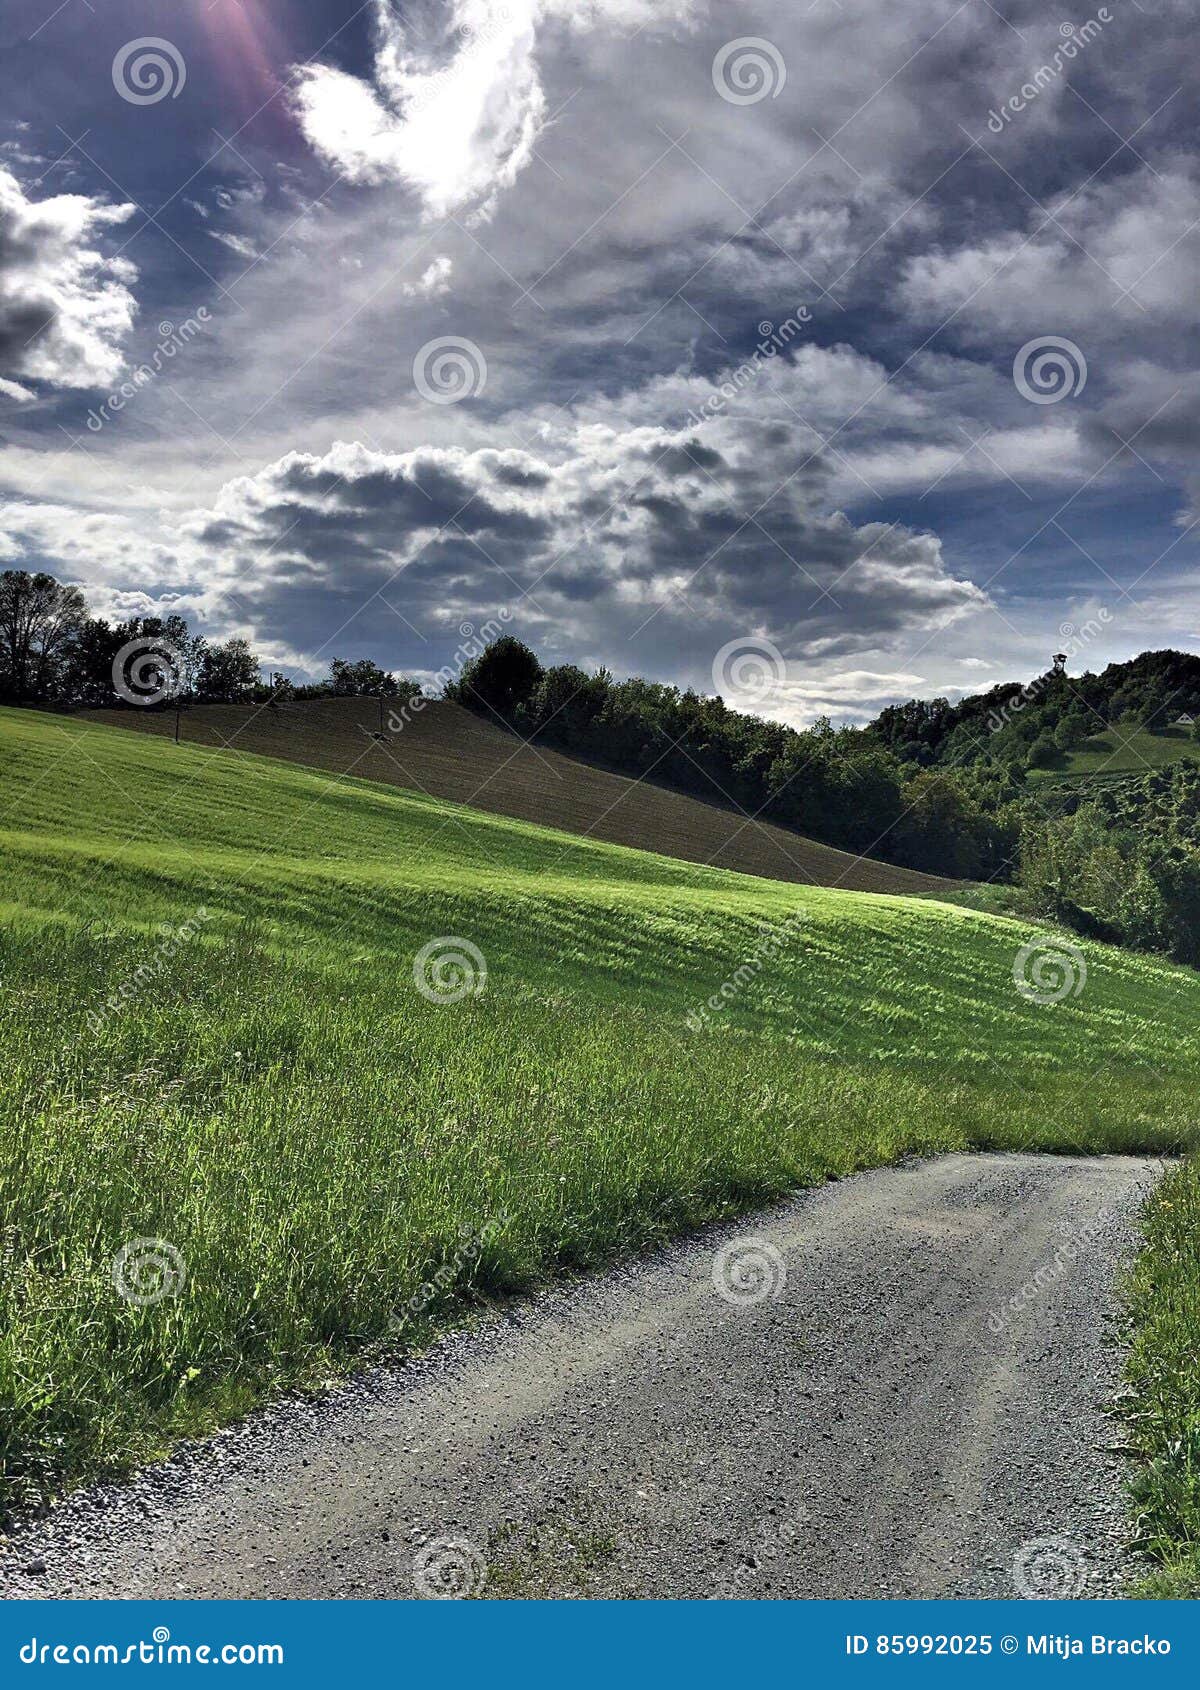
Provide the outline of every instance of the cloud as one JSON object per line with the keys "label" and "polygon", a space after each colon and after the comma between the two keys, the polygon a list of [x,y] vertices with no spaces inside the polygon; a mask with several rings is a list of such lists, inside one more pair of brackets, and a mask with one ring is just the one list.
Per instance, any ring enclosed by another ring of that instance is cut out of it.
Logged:
{"label": "cloud", "polygon": [[212,239],[225,246],[240,257],[252,260],[258,259],[260,255],[253,241],[245,236],[226,231],[209,230],[209,234]]}
{"label": "cloud", "polygon": [[[997,352],[1002,371],[1025,349],[1051,337],[1067,339],[1072,401],[985,443],[996,465],[1020,483],[1050,471],[1072,480],[1112,465],[1112,474],[1144,467],[1155,459],[1179,465],[1193,489],[1199,484],[1200,353],[1191,301],[1200,241],[1200,182],[1195,161],[1174,157],[1155,166],[1145,160],[1129,171],[1047,199],[1043,207],[1031,207],[1022,225],[971,243],[916,254],[905,263],[901,299],[917,321],[946,321],[960,344]],[[1086,372],[1086,395],[1078,385],[1079,372]]]}
{"label": "cloud", "polygon": [[[98,388],[112,382],[123,365],[120,343],[132,325],[137,305],[130,286],[138,274],[132,262],[122,257],[105,257],[92,243],[97,233],[127,220],[135,210],[131,204],[112,204],[80,194],[64,194],[37,201],[28,198],[16,177],[0,165],[0,369],[9,375],[68,388]],[[3,390],[14,398],[13,387],[29,392],[24,382],[9,381]]]}
{"label": "cloud", "polygon": [[[997,674],[1042,669],[1068,607],[1098,587],[1120,614],[1122,643],[1141,629],[1122,594],[1151,562],[1189,628],[1197,614],[1178,586],[1195,542],[1173,524],[1191,479],[1200,495],[1200,344],[1190,312],[1199,201],[1193,92],[1177,88],[1191,21],[1182,3],[1119,15],[999,136],[986,115],[1059,45],[1060,25],[1032,0],[992,8],[941,0],[853,8],[762,0],[752,16],[727,0],[391,0],[371,0],[372,38],[347,29],[325,47],[320,7],[277,66],[319,50],[297,81],[302,146],[290,125],[228,123],[228,87],[190,53],[188,101],[159,106],[160,157],[137,128],[108,127],[105,165],[146,206],[163,201],[162,159],[195,143],[184,121],[197,99],[259,185],[242,189],[229,147],[170,204],[175,247],[150,227],[139,293],[148,324],[183,320],[207,290],[190,253],[227,286],[207,333],[100,436],[84,430],[89,399],[47,391],[29,370],[7,371],[5,429],[0,475],[25,508],[0,531],[101,592],[187,598],[214,633],[243,628],[321,670],[332,650],[432,670],[454,649],[456,624],[515,603],[520,633],[544,654],[709,688],[713,653],[738,634],[772,638],[791,662],[785,710],[847,714],[912,689],[941,692]],[[1034,406],[1013,386],[1013,354],[1046,333],[1075,339],[1090,365],[1086,390],[1062,405]],[[777,98],[731,104],[713,84],[714,55],[747,33],[772,41],[788,68]],[[424,404],[412,374],[423,347],[468,338],[487,359],[487,386],[464,404]],[[784,352],[739,378],[758,340],[806,305],[809,315]],[[53,124],[40,120],[21,145],[52,158]],[[54,179],[98,187],[78,156]]]}
{"label": "cloud", "polygon": [[957,331],[967,337],[984,340],[996,330],[1024,332],[1033,324],[1062,333],[1093,326],[1106,342],[1114,332],[1098,308],[1102,303],[1121,326],[1169,324],[1190,327],[1194,319],[1190,293],[1200,241],[1200,191],[1190,162],[1178,162],[1162,171],[1145,163],[1130,174],[1048,197],[1044,206],[1031,206],[1023,226],[954,248],[917,254],[905,264],[901,296],[915,314],[940,317],[955,311]]}
{"label": "cloud", "polygon": [[538,28],[556,22],[580,29],[653,22],[666,23],[691,11],[687,0],[592,0],[582,5],[569,0],[455,0],[432,16],[417,7],[404,19],[383,0],[372,4],[375,45],[372,83],[322,63],[299,66],[294,102],[304,133],[316,152],[351,182],[377,184],[398,180],[414,191],[429,214],[439,217],[468,207],[477,218],[491,215],[499,189],[511,186],[530,161],[549,112],[536,55]]}
{"label": "cloud", "polygon": [[345,442],[322,454],[292,452],[258,472],[229,482],[211,507],[191,514],[177,532],[193,555],[206,558],[218,589],[227,581],[275,636],[307,649],[361,614],[377,635],[380,616],[393,607],[420,637],[500,605],[518,608],[526,634],[547,650],[621,652],[632,670],[650,648],[679,672],[738,632],[758,630],[779,643],[788,658],[836,658],[946,627],[988,603],[986,595],[947,569],[937,536],[897,524],[853,523],[842,511],[821,511],[811,481],[789,478],[795,447],[786,437],[707,444],[697,431],[581,425],[563,429],[542,450],[426,447],[395,454]]}
{"label": "cloud", "polygon": [[182,584],[188,567],[177,547],[160,537],[148,535],[146,522],[123,514],[83,511],[67,505],[13,500],[0,506],[0,556],[34,569],[50,562],[63,577],[84,582],[103,591],[139,589],[147,593]]}
{"label": "cloud", "polygon": [[440,255],[427,266],[415,283],[404,284],[402,291],[408,297],[435,297],[444,295],[449,292],[453,262],[447,255]]}
{"label": "cloud", "polygon": [[824,715],[837,722],[861,725],[875,717],[884,707],[904,702],[929,684],[922,674],[868,670],[814,670],[810,665],[792,665],[789,674],[765,696],[727,697],[726,702],[735,708],[801,725]]}
{"label": "cloud", "polygon": [[530,158],[547,109],[534,58],[535,0],[511,0],[499,7],[461,0],[436,24],[418,33],[380,0],[376,0],[374,86],[325,64],[303,66],[295,97],[303,130],[315,150],[351,181],[377,184],[392,180],[408,184],[433,216],[486,201],[495,189],[511,183]]}

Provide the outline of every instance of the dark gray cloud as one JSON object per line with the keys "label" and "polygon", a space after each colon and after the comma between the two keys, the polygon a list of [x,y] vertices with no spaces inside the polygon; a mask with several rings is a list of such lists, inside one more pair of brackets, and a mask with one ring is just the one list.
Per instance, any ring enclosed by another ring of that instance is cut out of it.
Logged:
{"label": "dark gray cloud", "polygon": [[419,639],[504,604],[540,642],[622,653],[625,668],[643,650],[701,653],[702,667],[728,638],[754,628],[794,657],[843,657],[952,623],[986,604],[985,594],[947,569],[937,537],[895,524],[856,525],[842,513],[820,514],[808,507],[806,484],[781,489],[781,464],[751,453],[737,462],[662,431],[652,453],[641,429],[628,436],[584,430],[561,437],[556,462],[526,454],[427,449],[394,456],[341,445],[319,458],[293,455],[227,487],[215,511],[196,513],[182,526],[182,544],[219,549],[223,569],[215,582],[302,649],[312,650],[334,631],[335,602],[366,602],[379,617],[397,603]]}

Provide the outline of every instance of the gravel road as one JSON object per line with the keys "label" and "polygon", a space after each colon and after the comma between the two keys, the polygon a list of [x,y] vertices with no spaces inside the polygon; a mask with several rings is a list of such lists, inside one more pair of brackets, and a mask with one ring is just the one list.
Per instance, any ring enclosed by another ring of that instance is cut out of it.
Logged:
{"label": "gravel road", "polygon": [[493,1314],[404,1367],[373,1372],[320,1399],[286,1402],[122,1487],[76,1496],[23,1538],[0,1544],[0,1586],[8,1596],[388,1598],[444,1593],[496,1596],[761,1597],[1112,1595],[1126,1573],[1116,1429],[1104,1409],[1118,1386],[1114,1284],[1140,1202],[1162,1170],[1154,1159],[963,1154],[865,1173]]}

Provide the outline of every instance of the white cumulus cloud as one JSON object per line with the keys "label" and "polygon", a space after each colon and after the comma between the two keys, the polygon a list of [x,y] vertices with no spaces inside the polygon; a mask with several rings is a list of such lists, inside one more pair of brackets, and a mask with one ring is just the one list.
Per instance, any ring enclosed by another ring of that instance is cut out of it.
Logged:
{"label": "white cumulus cloud", "polygon": [[412,188],[432,216],[468,209],[478,217],[490,214],[498,191],[513,184],[530,159],[547,117],[547,101],[536,55],[538,27],[555,21],[578,29],[668,22],[690,14],[690,0],[453,0],[433,21],[414,8],[403,18],[383,0],[373,0],[375,52],[372,83],[319,62],[301,67],[295,102],[303,130],[314,149],[350,181],[371,184],[400,181]]}
{"label": "white cumulus cloud", "polygon": [[67,388],[101,387],[113,380],[122,367],[121,341],[132,326],[137,305],[130,286],[138,274],[133,264],[123,257],[107,257],[95,244],[97,234],[129,219],[135,208],[129,204],[112,204],[80,194],[62,194],[40,200],[30,199],[13,172],[0,166],[0,369],[6,377],[1,390],[12,398],[30,397],[29,379]]}

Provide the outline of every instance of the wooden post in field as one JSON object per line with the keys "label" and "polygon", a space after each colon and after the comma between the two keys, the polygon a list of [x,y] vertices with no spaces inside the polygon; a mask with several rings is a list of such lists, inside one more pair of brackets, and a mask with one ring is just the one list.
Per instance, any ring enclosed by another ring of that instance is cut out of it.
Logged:
{"label": "wooden post in field", "polygon": [[177,745],[180,741],[181,703],[180,695],[176,695],[176,701],[175,716],[174,739]]}

